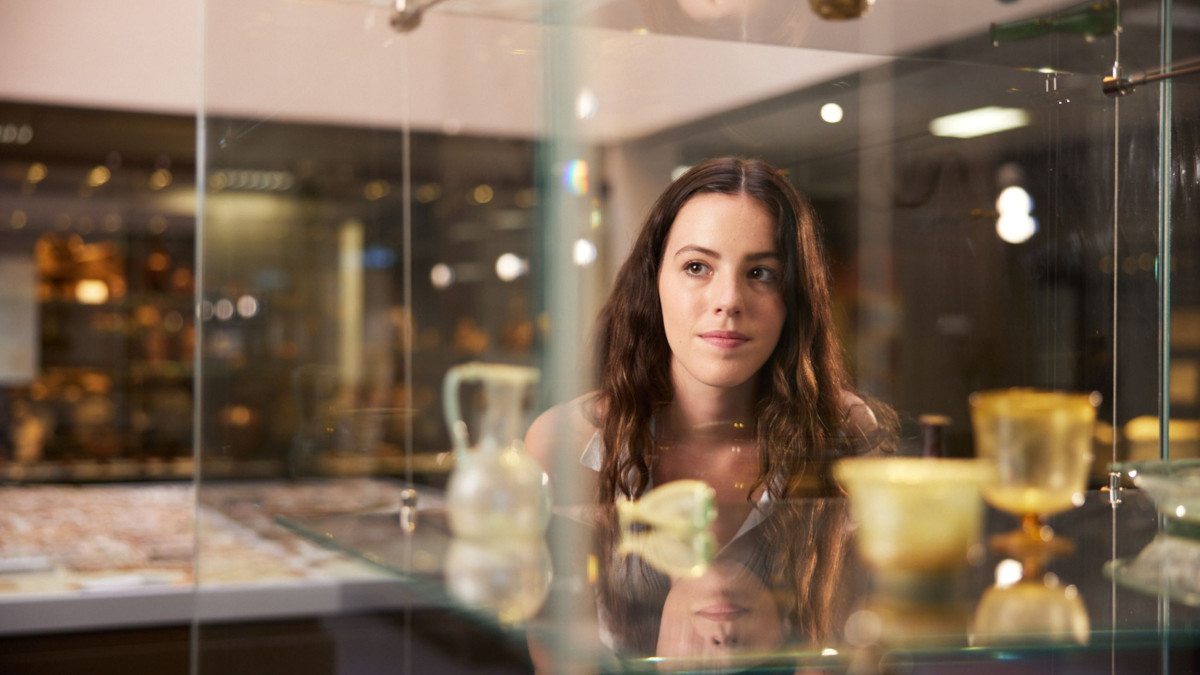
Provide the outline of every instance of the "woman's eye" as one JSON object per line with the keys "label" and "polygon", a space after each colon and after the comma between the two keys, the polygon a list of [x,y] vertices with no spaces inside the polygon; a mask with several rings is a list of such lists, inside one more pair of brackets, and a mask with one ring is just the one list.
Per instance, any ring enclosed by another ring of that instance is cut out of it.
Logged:
{"label": "woman's eye", "polygon": [[705,273],[707,269],[707,265],[701,262],[693,261],[687,263],[684,268],[685,272],[692,275],[699,275]]}
{"label": "woman's eye", "polygon": [[750,271],[751,278],[760,281],[772,283],[778,280],[779,276],[778,272],[772,268],[764,267],[757,267]]}

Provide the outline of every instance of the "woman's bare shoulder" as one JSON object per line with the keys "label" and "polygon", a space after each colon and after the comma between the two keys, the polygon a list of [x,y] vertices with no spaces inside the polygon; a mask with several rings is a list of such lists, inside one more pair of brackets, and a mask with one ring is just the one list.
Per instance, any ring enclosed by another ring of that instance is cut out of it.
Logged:
{"label": "woman's bare shoulder", "polygon": [[885,405],[875,401],[869,401],[850,391],[843,391],[841,398],[842,420],[842,429],[845,439],[849,442],[851,454],[887,454],[894,450],[895,434],[894,413]]}
{"label": "woman's bare shoulder", "polygon": [[848,429],[856,429],[862,431],[872,431],[878,428],[879,424],[876,415],[869,405],[858,395],[849,391],[843,391],[841,395],[841,407],[844,423]]}
{"label": "woman's bare shoulder", "polygon": [[600,416],[597,394],[593,392],[553,407],[540,414],[531,425],[526,435],[525,444],[527,452],[549,470],[557,457],[566,453],[572,456],[573,461],[577,461],[585,446],[598,429]]}

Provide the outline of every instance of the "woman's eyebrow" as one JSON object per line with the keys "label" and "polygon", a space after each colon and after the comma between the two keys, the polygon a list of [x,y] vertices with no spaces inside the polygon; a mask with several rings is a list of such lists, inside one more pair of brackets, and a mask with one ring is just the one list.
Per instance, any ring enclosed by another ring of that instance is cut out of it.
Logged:
{"label": "woman's eyebrow", "polygon": [[[697,245],[684,245],[673,254],[673,257],[677,257],[683,254],[698,254],[718,259],[722,257],[719,252]],[[753,253],[746,255],[744,259],[750,261],[755,261],[766,259],[782,260],[782,256],[775,251],[763,251]]]}
{"label": "woman's eyebrow", "polygon": [[686,253],[693,253],[707,256],[718,259],[722,256],[717,252],[713,250],[696,245],[689,244],[681,247],[673,254],[674,258]]}

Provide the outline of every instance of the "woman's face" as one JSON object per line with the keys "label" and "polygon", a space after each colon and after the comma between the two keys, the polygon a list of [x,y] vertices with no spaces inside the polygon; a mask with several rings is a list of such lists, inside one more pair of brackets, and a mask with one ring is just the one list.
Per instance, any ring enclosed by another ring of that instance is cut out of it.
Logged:
{"label": "woman's face", "polygon": [[690,199],[679,211],[667,237],[658,283],[665,333],[672,352],[672,374],[675,387],[730,388],[752,386],[752,378],[769,358],[779,339],[787,313],[783,298],[783,254],[776,248],[775,223],[762,204],[748,196],[702,193]]}

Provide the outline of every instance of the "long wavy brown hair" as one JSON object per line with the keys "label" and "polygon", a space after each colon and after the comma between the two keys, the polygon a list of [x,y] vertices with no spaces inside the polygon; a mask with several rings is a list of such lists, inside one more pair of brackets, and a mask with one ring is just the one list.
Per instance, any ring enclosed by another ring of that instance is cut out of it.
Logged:
{"label": "long wavy brown hair", "polygon": [[671,354],[664,330],[658,280],[668,234],[682,206],[698,194],[748,195],[764,207],[776,223],[776,245],[784,260],[783,293],[787,316],[777,345],[760,372],[756,405],[759,476],[747,493],[748,498],[764,484],[773,499],[783,498],[814,479],[815,460],[842,454],[845,434],[838,434],[845,420],[844,394],[851,390],[834,324],[828,270],[814,210],[781,172],[762,160],[721,157],[698,164],[672,183],[655,202],[597,320],[597,420],[606,450],[601,469],[598,495],[600,503],[610,503],[618,494],[639,498],[649,484],[652,449],[651,418],[674,398],[671,376]]}

